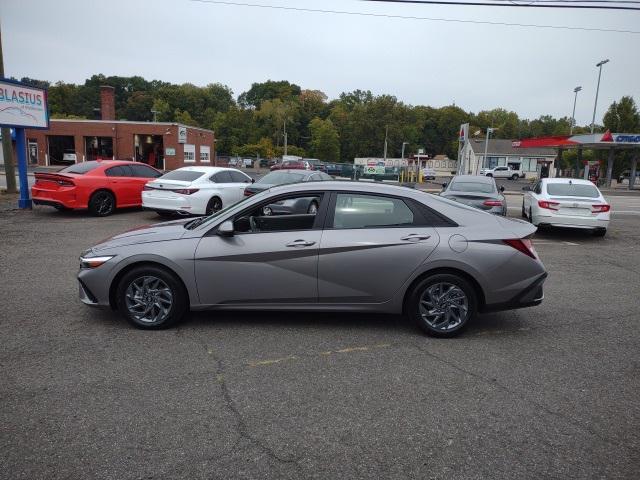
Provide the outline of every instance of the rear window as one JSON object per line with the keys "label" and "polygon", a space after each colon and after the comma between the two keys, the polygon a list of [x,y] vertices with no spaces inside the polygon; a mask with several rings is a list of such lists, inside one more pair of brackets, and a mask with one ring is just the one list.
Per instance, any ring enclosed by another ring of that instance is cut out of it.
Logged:
{"label": "rear window", "polygon": [[600,195],[598,190],[594,185],[580,184],[556,183],[547,183],[547,193],[552,196],[564,196],[577,197],[598,198]]}
{"label": "rear window", "polygon": [[267,174],[256,182],[265,184],[276,185],[286,184],[300,182],[304,181],[305,175],[287,172],[276,172],[278,171]]}
{"label": "rear window", "polygon": [[171,180],[184,181],[191,182],[199,178],[204,175],[204,172],[193,171],[187,170],[175,170],[168,173],[159,178],[166,180]]}
{"label": "rear window", "polygon": [[61,170],[57,173],[84,174],[100,166],[100,163],[96,161],[87,161],[72,165]]}
{"label": "rear window", "polygon": [[458,181],[453,181],[450,186],[449,190],[457,191],[461,192],[480,193],[491,193],[495,192],[494,186],[492,183],[480,182]]}

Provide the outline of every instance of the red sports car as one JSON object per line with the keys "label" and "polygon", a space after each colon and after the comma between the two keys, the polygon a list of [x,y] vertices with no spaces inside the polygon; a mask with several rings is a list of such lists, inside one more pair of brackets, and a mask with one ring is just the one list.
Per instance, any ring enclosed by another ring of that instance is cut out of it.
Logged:
{"label": "red sports car", "polygon": [[150,180],[161,176],[162,172],[146,164],[137,162],[111,160],[82,162],[72,165],[54,173],[35,173],[35,182],[31,191],[33,202],[38,205],[50,205],[60,210],[69,209],[87,209],[96,216],[107,216],[114,212],[115,208],[141,206],[141,193],[144,186]]}
{"label": "red sports car", "polygon": [[271,171],[281,170],[294,169],[313,170],[313,167],[311,163],[305,160],[287,160],[276,164],[270,167]]}

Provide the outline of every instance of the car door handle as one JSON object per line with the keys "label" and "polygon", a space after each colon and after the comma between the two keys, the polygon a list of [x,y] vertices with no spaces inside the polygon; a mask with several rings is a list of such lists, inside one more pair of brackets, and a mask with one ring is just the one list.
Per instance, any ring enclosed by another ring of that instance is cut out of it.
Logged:
{"label": "car door handle", "polygon": [[286,244],[287,247],[302,247],[311,246],[315,244],[317,242],[313,241],[308,241],[301,239],[299,239]]}
{"label": "car door handle", "polygon": [[410,234],[406,236],[401,238],[401,240],[406,241],[417,241],[426,240],[430,238],[432,236],[425,234]]}

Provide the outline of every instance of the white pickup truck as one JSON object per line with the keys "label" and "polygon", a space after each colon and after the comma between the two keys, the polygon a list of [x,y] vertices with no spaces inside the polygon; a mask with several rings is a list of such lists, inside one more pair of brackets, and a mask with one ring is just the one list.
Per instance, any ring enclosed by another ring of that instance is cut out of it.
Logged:
{"label": "white pickup truck", "polygon": [[484,168],[480,170],[480,175],[488,176],[496,178],[509,178],[513,180],[516,180],[524,177],[524,173],[520,170],[514,170],[509,167],[505,166],[499,166],[492,168]]}

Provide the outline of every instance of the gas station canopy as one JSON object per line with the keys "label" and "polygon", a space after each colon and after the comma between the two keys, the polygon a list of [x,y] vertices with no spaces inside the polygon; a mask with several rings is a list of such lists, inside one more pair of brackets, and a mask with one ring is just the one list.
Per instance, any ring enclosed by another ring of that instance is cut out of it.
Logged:
{"label": "gas station canopy", "polygon": [[554,136],[540,137],[518,140],[512,142],[512,146],[516,148],[527,148],[542,147],[566,149],[576,148],[589,149],[625,149],[640,148],[640,133],[612,133],[608,131],[604,133],[574,135],[570,136]]}

